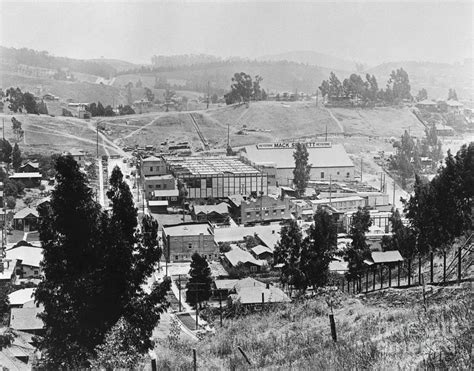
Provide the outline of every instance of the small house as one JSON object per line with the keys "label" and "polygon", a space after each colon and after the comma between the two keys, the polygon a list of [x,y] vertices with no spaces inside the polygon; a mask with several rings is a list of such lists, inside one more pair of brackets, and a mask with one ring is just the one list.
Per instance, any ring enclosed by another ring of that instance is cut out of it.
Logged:
{"label": "small house", "polygon": [[260,272],[263,267],[267,265],[267,262],[263,260],[258,260],[253,257],[251,253],[242,249],[235,245],[234,244],[229,252],[224,253],[224,261],[226,265],[230,268],[235,268],[241,266],[245,270],[251,272]]}
{"label": "small house", "polygon": [[16,276],[23,279],[36,278],[40,278],[41,274],[41,262],[43,259],[43,249],[39,247],[28,244],[10,248],[11,249],[6,250],[6,258],[12,261],[17,260]]}
{"label": "small house", "polygon": [[27,207],[17,212],[13,217],[13,228],[17,230],[30,231],[36,230],[38,225],[39,215],[37,210]]}
{"label": "small house", "polygon": [[24,288],[26,289],[21,289],[13,292],[8,295],[9,302],[10,308],[36,307],[34,302],[35,300],[34,296],[35,288]]}
{"label": "small house", "polygon": [[268,262],[272,261],[273,259],[273,250],[263,245],[257,245],[251,249],[252,253],[256,259],[260,260],[264,260]]}
{"label": "small house", "polygon": [[228,304],[232,305],[236,304],[249,307],[253,307],[270,304],[286,303],[291,302],[290,298],[280,289],[270,284],[266,284],[262,282],[249,277],[237,282],[232,289],[228,299]]}
{"label": "small house", "polygon": [[215,223],[226,223],[229,219],[229,206],[226,202],[222,202],[216,205],[193,205],[192,210],[192,214],[193,220],[200,221],[204,222],[207,221]]}
{"label": "small house", "polygon": [[10,176],[9,179],[19,181],[23,183],[25,187],[30,188],[34,188],[38,187],[41,183],[42,176],[41,173],[37,172],[19,172]]}
{"label": "small house", "polygon": [[39,173],[39,164],[36,162],[31,161],[27,161],[27,162],[21,165],[19,169],[19,172],[22,173]]}

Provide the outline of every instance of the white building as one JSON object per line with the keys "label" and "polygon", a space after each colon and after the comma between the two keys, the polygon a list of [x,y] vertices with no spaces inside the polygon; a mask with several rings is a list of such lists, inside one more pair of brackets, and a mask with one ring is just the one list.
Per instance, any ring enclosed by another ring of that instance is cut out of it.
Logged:
{"label": "white building", "polygon": [[[241,155],[246,158],[255,166],[268,173],[268,180],[270,185],[291,185],[293,182],[293,172],[295,165],[294,154],[296,143],[262,143],[257,145],[247,146]],[[305,144],[309,153],[308,162],[311,166],[310,180],[327,181],[331,179],[335,181],[353,180],[354,176],[355,167],[344,148],[341,144],[334,144],[327,142],[313,142]]]}

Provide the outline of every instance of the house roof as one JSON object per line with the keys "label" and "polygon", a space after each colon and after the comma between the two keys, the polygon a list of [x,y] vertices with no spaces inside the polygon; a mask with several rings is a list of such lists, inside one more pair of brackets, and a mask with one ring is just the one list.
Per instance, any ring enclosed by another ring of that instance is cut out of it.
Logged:
{"label": "house roof", "polygon": [[38,247],[26,246],[22,246],[7,250],[6,251],[6,259],[14,259],[21,260],[23,265],[26,265],[34,267],[39,267],[41,262],[43,258],[43,249]]}
{"label": "house roof", "polygon": [[399,251],[397,250],[391,250],[393,251],[377,252],[372,252],[371,256],[374,263],[377,264],[384,263],[399,262],[404,260]]}
{"label": "house roof", "polygon": [[265,265],[267,261],[258,260],[253,257],[249,252],[239,248],[240,247],[234,246],[230,251],[225,253],[225,256],[232,266],[236,266],[240,263],[248,263],[253,264],[259,266]]}
{"label": "house roof", "polygon": [[30,161],[27,161],[27,162],[20,166],[20,168],[26,167],[28,165],[37,169],[39,169],[39,163]]}
{"label": "house roof", "polygon": [[9,178],[11,179],[15,179],[38,178],[42,178],[42,177],[41,173],[37,172],[25,172],[23,173],[16,173],[10,176]]}
{"label": "house roof", "polygon": [[265,303],[276,303],[289,302],[291,301],[287,295],[280,289],[270,285],[268,286],[262,282],[249,278],[241,280],[235,285],[236,294],[230,295],[233,300],[238,300],[242,304],[260,304],[262,301],[262,293]]}
{"label": "house roof", "polygon": [[310,202],[314,205],[324,204],[328,204],[331,202],[346,202],[359,201],[363,200],[363,198],[359,196],[351,196],[347,197],[336,197],[331,199],[327,198],[316,200],[311,200]]}
{"label": "house roof", "polygon": [[431,100],[427,99],[424,100],[417,103],[415,104],[420,105],[437,105],[437,103]]}
{"label": "house roof", "polygon": [[239,281],[238,279],[223,279],[221,280],[216,280],[214,281],[217,289],[220,290],[229,290],[233,288]]}
{"label": "house roof", "polygon": [[161,206],[168,206],[168,201],[166,200],[150,200],[149,199],[148,204],[151,207],[156,206],[154,207]]}
{"label": "house roof", "polygon": [[32,208],[27,207],[15,213],[13,219],[22,219],[26,217],[31,214],[38,218],[39,216],[39,214],[37,210]]}
{"label": "house roof", "polygon": [[222,242],[240,242],[244,241],[244,237],[257,235],[260,240],[268,247],[273,250],[280,238],[281,225],[277,224],[269,224],[271,225],[248,227],[235,227],[217,228],[214,230],[215,240],[217,243]]}
{"label": "house roof", "polygon": [[157,190],[153,191],[153,196],[156,197],[178,197],[179,195],[179,190],[177,189],[167,189],[165,190]]}
{"label": "house roof", "polygon": [[228,211],[229,206],[226,202],[222,202],[216,205],[195,205],[193,206],[194,210],[194,213],[197,215],[202,213],[203,214],[217,213],[220,214],[228,214],[229,210]]}
{"label": "house roof", "polygon": [[453,107],[462,107],[463,105],[463,104],[457,101],[453,100],[448,100],[447,102],[446,100],[447,105]]}
{"label": "house roof", "polygon": [[232,195],[228,196],[228,198],[236,207],[240,207],[241,203],[245,200],[245,197],[244,196],[239,194],[234,194],[236,195]]}
{"label": "house roof", "polygon": [[35,291],[35,288],[28,288],[19,290],[13,292],[8,295],[10,305],[16,306],[18,305],[22,305],[29,301],[34,300],[34,296],[33,295]]}
{"label": "house roof", "polygon": [[259,255],[264,253],[268,253],[273,254],[273,251],[269,248],[266,246],[261,245],[257,245],[251,249],[254,254]]}
{"label": "house roof", "polygon": [[18,262],[18,260],[14,259],[9,259],[6,257],[0,264],[3,264],[3,271],[0,272],[0,280],[11,280]]}
{"label": "house roof", "polygon": [[167,180],[174,179],[174,176],[170,174],[165,174],[163,175],[159,175],[145,176],[145,181],[150,180]]}
{"label": "house roof", "polygon": [[[312,168],[350,167],[355,167],[345,150],[342,144],[333,144],[329,147],[311,148],[307,148],[309,156],[308,159],[308,163],[312,165]],[[245,147],[246,155],[253,163],[258,164],[263,162],[268,163],[273,162],[277,168],[283,168],[292,169],[296,166],[293,158],[294,148],[282,148],[260,149],[255,145]]]}
{"label": "house roof", "polygon": [[38,330],[44,327],[43,321],[36,316],[44,311],[43,307],[29,307],[27,308],[12,308],[10,318],[10,327],[17,330]]}
{"label": "house roof", "polygon": [[143,163],[148,162],[156,162],[160,161],[160,162],[164,161],[162,159],[155,156],[151,156],[149,157],[148,157],[142,160]]}
{"label": "house roof", "polygon": [[182,224],[169,226],[163,226],[163,233],[170,236],[190,236],[203,234],[206,235],[212,235],[212,232],[208,223],[190,223],[186,224]]}

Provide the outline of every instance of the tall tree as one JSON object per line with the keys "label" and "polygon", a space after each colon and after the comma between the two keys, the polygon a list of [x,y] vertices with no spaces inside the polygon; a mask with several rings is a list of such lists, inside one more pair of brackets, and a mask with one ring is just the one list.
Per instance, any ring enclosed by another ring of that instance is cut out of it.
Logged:
{"label": "tall tree", "polygon": [[211,292],[211,287],[212,281],[211,272],[207,260],[196,252],[192,256],[191,268],[189,273],[190,277],[187,285],[186,300],[191,305],[197,305],[209,299]]}
{"label": "tall tree", "polygon": [[457,101],[458,99],[457,94],[455,89],[451,89],[450,87],[448,94],[448,100],[455,100]]}
{"label": "tall tree", "polygon": [[145,98],[150,102],[154,102],[155,97],[152,91],[152,90],[147,87],[144,88],[145,92]]}
{"label": "tall tree", "polygon": [[329,83],[329,97],[338,97],[342,96],[343,92],[343,88],[341,83],[339,79],[337,77],[334,72],[330,72]]}
{"label": "tall tree", "polygon": [[350,247],[346,251],[346,256],[345,258],[348,263],[348,271],[347,275],[349,279],[353,279],[357,277],[364,266],[364,260],[370,257],[370,250],[367,244],[365,235],[372,223],[369,212],[368,210],[359,208],[357,212],[352,215],[352,221],[350,229],[349,236],[352,240]]}
{"label": "tall tree", "polygon": [[23,94],[23,104],[25,109],[27,113],[32,114],[37,114],[39,113],[36,101],[34,95],[28,92],[27,92]]}
{"label": "tall tree", "polygon": [[289,225],[283,227],[281,231],[281,237],[279,242],[275,249],[274,256],[274,260],[275,264],[283,264],[281,271],[281,280],[283,284],[288,284],[304,293],[308,285],[304,270],[304,263],[302,259],[303,252],[306,248],[307,241],[303,239],[301,230],[295,220],[291,220]]}
{"label": "tall tree", "polygon": [[297,143],[293,156],[295,161],[295,167],[293,171],[293,181],[297,192],[300,197],[304,195],[308,182],[310,178],[311,164],[308,163],[308,159],[309,155],[305,144],[301,143]]}
{"label": "tall tree", "polygon": [[12,157],[12,147],[10,143],[5,139],[1,139],[0,142],[0,161],[5,162],[8,164],[11,163]]}
{"label": "tall tree", "polygon": [[396,102],[396,103],[404,99],[413,99],[410,93],[411,85],[410,87],[409,77],[406,71],[402,68],[392,71],[390,78],[388,82],[388,86],[390,86],[393,94],[393,98]]}
{"label": "tall tree", "polygon": [[19,112],[21,113],[24,108],[24,105],[23,94],[20,88],[16,88],[10,87],[10,88],[6,90],[6,101],[9,102],[8,108],[15,113]]}
{"label": "tall tree", "polygon": [[56,167],[56,187],[52,193],[50,205],[42,205],[39,210],[41,218],[39,232],[44,251],[43,270],[45,275],[36,292],[36,300],[45,306],[42,316],[47,332],[40,342],[40,346],[45,352],[46,368],[71,368],[86,367],[90,359],[94,358],[97,345],[102,344],[106,333],[123,317],[134,329],[132,336],[139,352],[144,353],[152,346],[150,336],[166,303],[165,296],[169,286],[169,280],[155,286],[148,295],[143,288],[146,279],[152,272],[161,255],[157,242],[157,223],[147,216],[143,221],[141,231],[137,229],[136,213],[130,192],[118,168],[114,169],[108,194],[112,202],[111,216],[101,210],[100,205],[93,201],[92,191],[88,186],[86,177],[71,156],[57,158]]}
{"label": "tall tree", "polygon": [[414,230],[409,227],[404,225],[402,221],[401,216],[398,209],[392,209],[392,214],[389,218],[389,221],[392,227],[392,235],[387,237],[386,235],[382,242],[382,246],[384,251],[394,250],[398,250],[404,258],[408,259],[413,257],[416,252],[416,236]]}
{"label": "tall tree", "polygon": [[314,287],[322,287],[327,283],[329,272],[329,265],[337,248],[337,228],[333,218],[328,212],[322,209],[318,209],[314,216],[314,224],[311,225],[308,234],[308,241],[302,255],[302,259],[304,264],[304,270],[307,278],[308,284]]}
{"label": "tall tree", "polygon": [[233,97],[234,102],[240,100],[244,102],[249,102],[252,95],[253,89],[253,85],[251,76],[243,72],[235,73],[233,77],[232,76],[232,81],[230,97]]}
{"label": "tall tree", "polygon": [[18,171],[21,165],[22,161],[21,152],[19,148],[18,143],[15,143],[12,152],[12,165],[15,171]]}
{"label": "tall tree", "polygon": [[416,97],[416,100],[419,102],[428,99],[428,94],[426,89],[424,88],[422,88],[422,89],[418,91],[418,93]]}

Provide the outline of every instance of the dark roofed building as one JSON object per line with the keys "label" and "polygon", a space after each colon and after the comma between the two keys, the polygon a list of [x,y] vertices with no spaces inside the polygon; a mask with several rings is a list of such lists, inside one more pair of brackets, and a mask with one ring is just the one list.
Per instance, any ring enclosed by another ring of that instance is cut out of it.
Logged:
{"label": "dark roofed building", "polygon": [[229,206],[226,202],[222,202],[215,205],[193,205],[192,210],[192,216],[194,220],[201,222],[207,221],[220,224],[228,222],[229,218]]}

